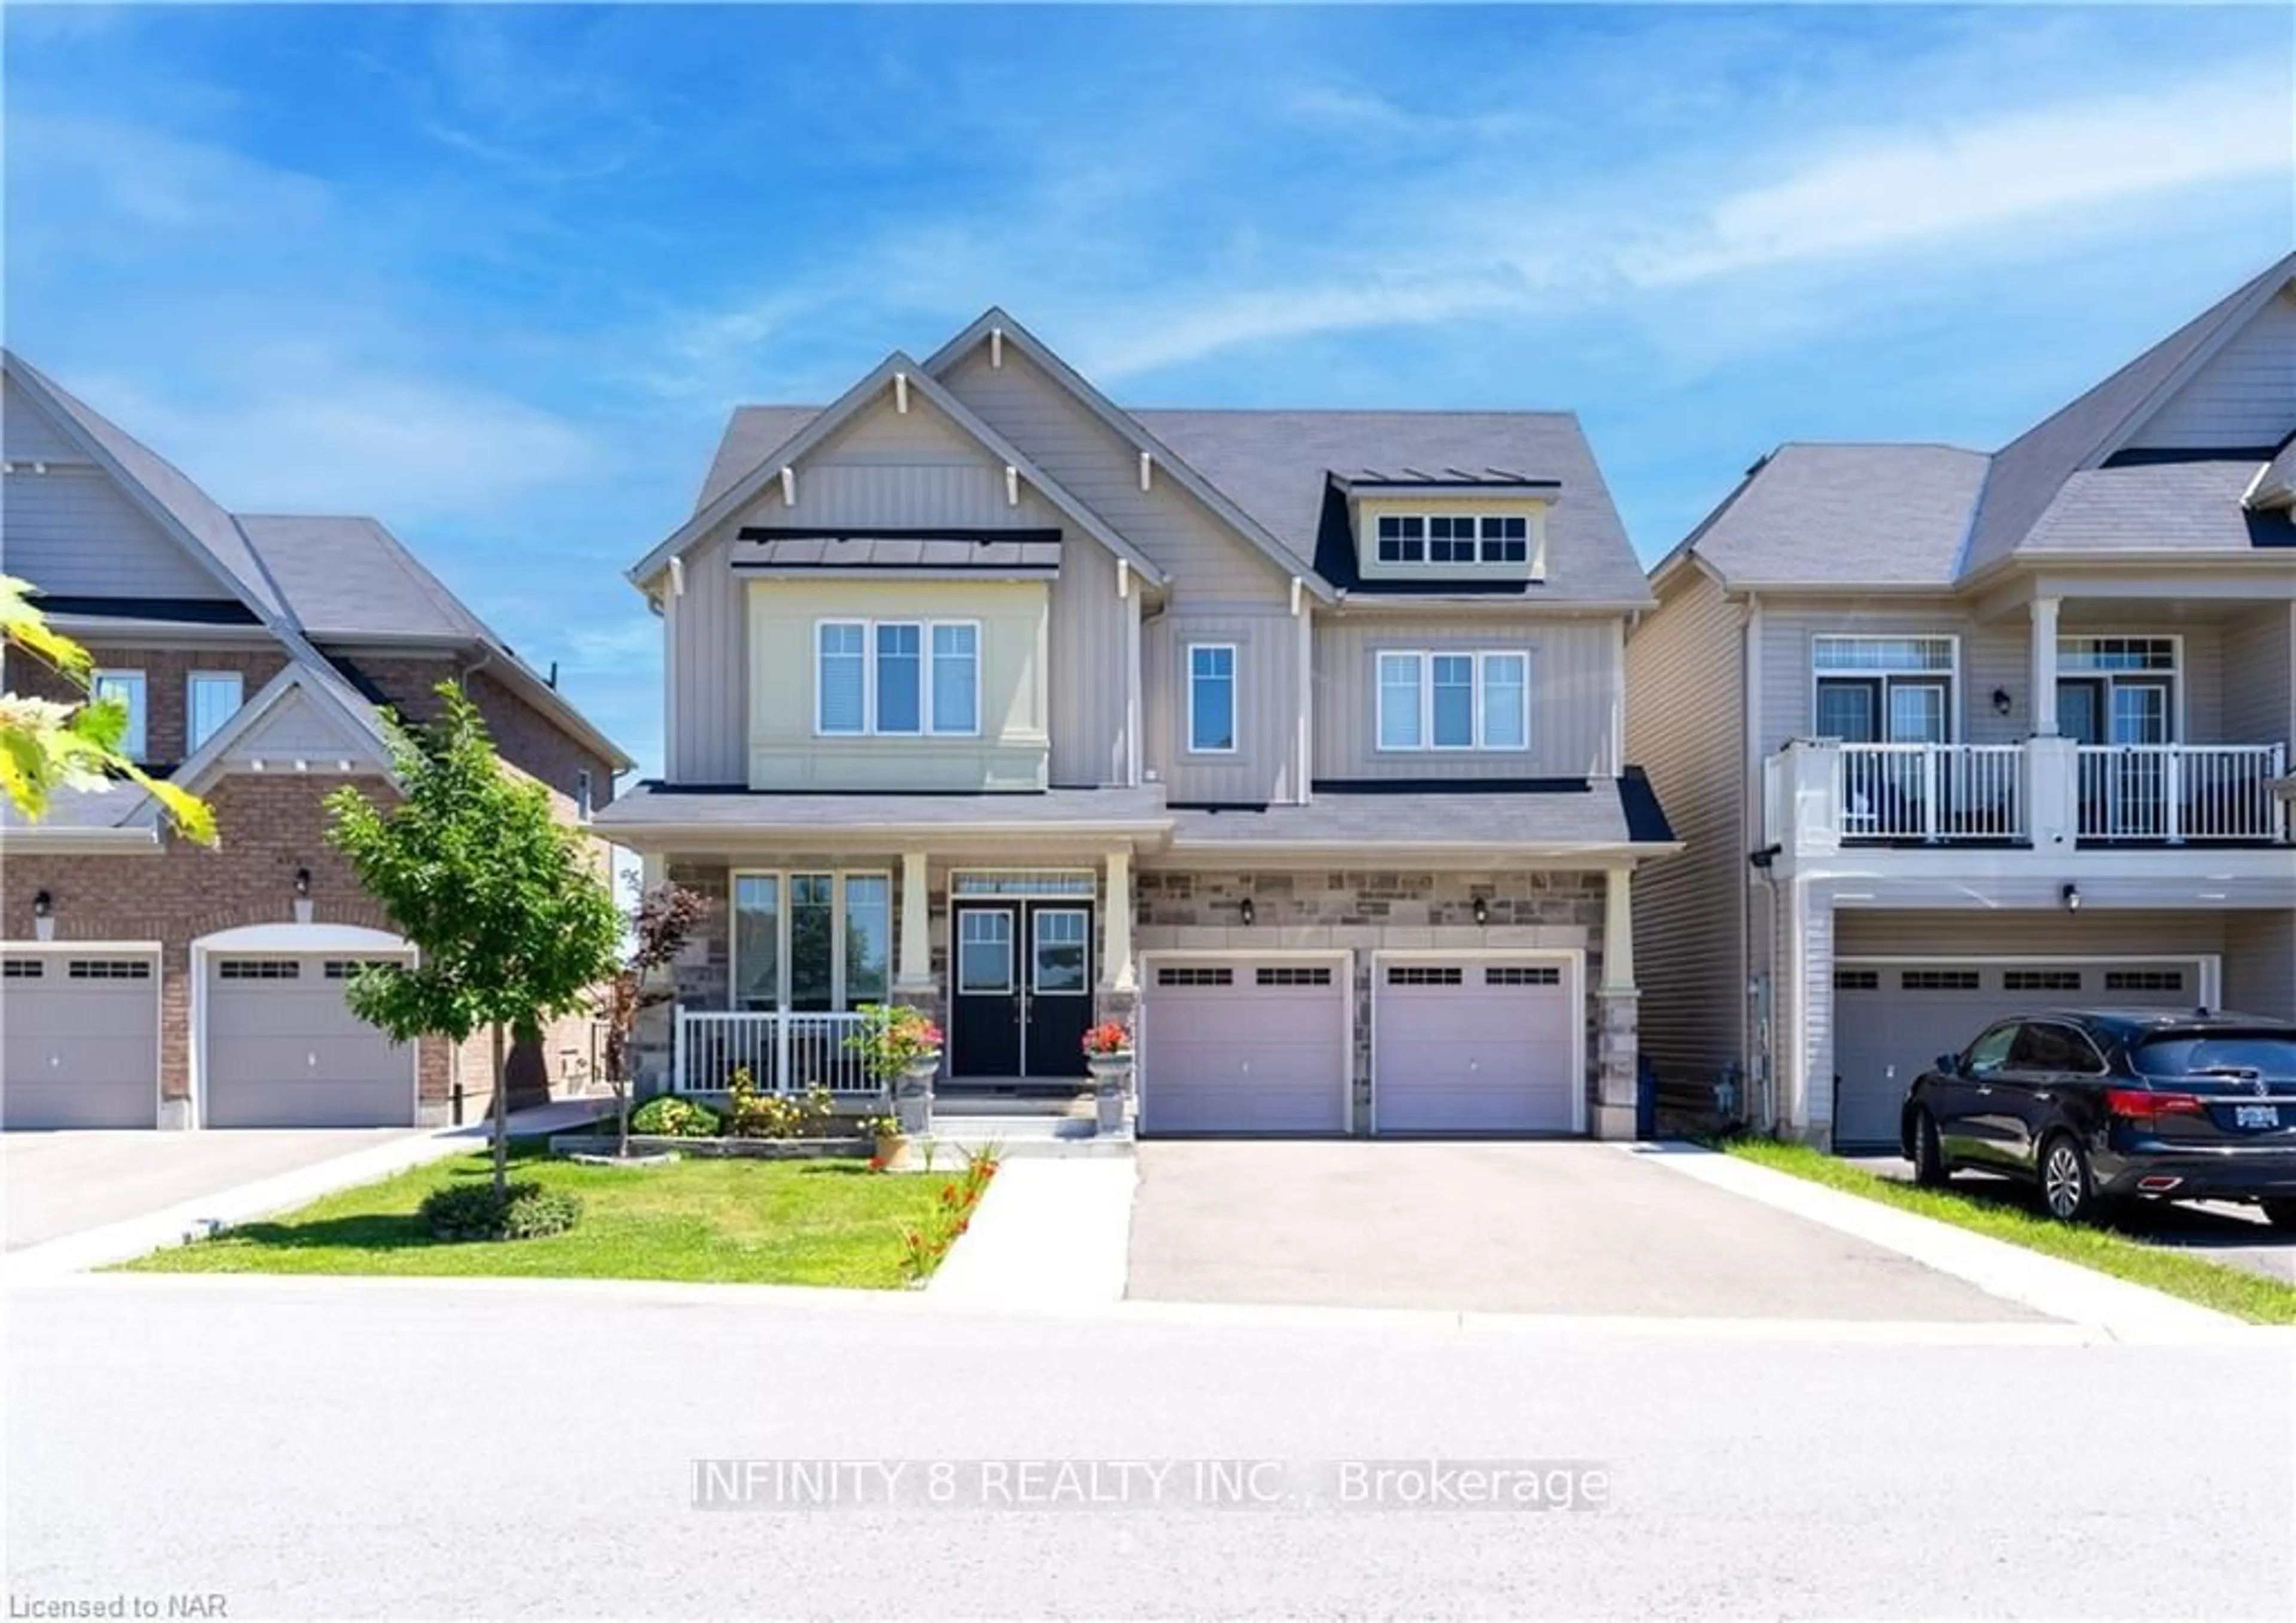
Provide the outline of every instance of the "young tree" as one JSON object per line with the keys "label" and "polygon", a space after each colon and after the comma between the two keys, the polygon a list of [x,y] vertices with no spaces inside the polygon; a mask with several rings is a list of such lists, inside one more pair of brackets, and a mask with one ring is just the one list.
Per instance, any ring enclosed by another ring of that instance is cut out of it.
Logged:
{"label": "young tree", "polygon": [[629,1106],[634,1079],[630,1073],[631,1046],[638,1021],[646,1010],[675,999],[675,991],[646,985],[654,971],[669,966],[709,912],[709,900],[701,893],[673,882],[663,882],[641,895],[628,922],[632,944],[607,994],[605,1067],[618,1104],[618,1156],[628,1156]]}
{"label": "young tree", "polygon": [[499,1196],[507,1187],[505,1031],[523,1021],[541,1021],[587,1008],[594,989],[614,972],[620,923],[611,889],[577,831],[554,821],[545,788],[503,770],[477,708],[450,681],[438,686],[443,709],[429,725],[411,732],[392,719],[394,763],[402,791],[398,803],[382,807],[348,784],[329,795],[329,841],[348,856],[362,884],[382,902],[395,925],[420,953],[415,963],[380,963],[359,972],[347,988],[353,1012],[402,1042],[434,1034],[461,1044],[482,1028],[491,1033],[495,1187]]}
{"label": "young tree", "polygon": [[[114,778],[125,778],[152,793],[179,832],[201,844],[214,845],[217,839],[212,816],[206,804],[174,784],[151,778],[120,750],[129,717],[124,702],[91,697],[68,701],[0,692],[0,791],[31,822],[42,820],[56,791],[101,789]],[[81,694],[90,694],[94,664],[88,653],[73,640],[53,630],[29,600],[35,590],[20,579],[0,575],[0,640],[11,654],[39,660]]]}

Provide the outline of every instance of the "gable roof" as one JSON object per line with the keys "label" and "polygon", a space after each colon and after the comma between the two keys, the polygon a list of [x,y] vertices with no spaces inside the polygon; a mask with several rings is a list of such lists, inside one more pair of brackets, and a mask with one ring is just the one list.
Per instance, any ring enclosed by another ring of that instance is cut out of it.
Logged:
{"label": "gable roof", "polygon": [[1000,307],[994,306],[928,358],[926,365],[937,378],[995,334],[1028,358],[1112,430],[1139,451],[1147,453],[1162,470],[1279,569],[1299,578],[1318,598],[1330,602],[1334,591],[1314,571],[1312,545],[1303,559],[1147,426],[1141,414],[1117,406],[1046,345]]}
{"label": "gable roof", "polygon": [[[791,465],[869,406],[902,374],[909,389],[936,407],[963,432],[1004,465],[1015,469],[1029,486],[1153,586],[1164,584],[1163,572],[1101,519],[950,393],[931,374],[902,351],[894,351],[830,406],[816,413],[732,483],[724,487],[626,574],[641,586],[681,553],[767,489],[783,466]],[[727,458],[723,445],[711,477]]]}
{"label": "gable roof", "polygon": [[1870,445],[1789,442],[1754,465],[1734,491],[1652,573],[1660,577],[1693,553],[1733,588],[1816,586],[1949,588],[1956,578],[1959,558],[1989,461],[1984,454],[1941,445]]}
{"label": "gable roof", "polygon": [[1995,456],[1970,536],[1963,573],[1974,573],[1999,563],[2016,552],[2072,474],[2102,464],[2202,365],[2296,275],[2296,253],[2291,253],[2006,446]]}
{"label": "gable roof", "polygon": [[[1546,602],[1647,603],[1648,586],[1577,416],[1564,412],[1143,409],[1131,414],[1249,513],[1294,562],[1348,595],[1493,595],[1489,588],[1459,581],[1403,582],[1361,578],[1341,504],[1340,535],[1327,523],[1332,480],[1376,468],[1507,469],[1522,480],[1554,481],[1555,488],[1537,492],[1549,500],[1546,579],[1529,587],[1509,582],[1507,594]],[[1407,483],[1376,492],[1382,496],[1408,494]],[[1464,473],[1445,489],[1477,480]]]}

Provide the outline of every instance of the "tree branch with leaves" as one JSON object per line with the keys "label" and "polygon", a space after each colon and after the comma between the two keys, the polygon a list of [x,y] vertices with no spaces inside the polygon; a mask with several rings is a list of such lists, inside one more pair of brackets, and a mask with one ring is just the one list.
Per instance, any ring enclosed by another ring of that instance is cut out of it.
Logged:
{"label": "tree branch with leaves", "polygon": [[630,946],[606,997],[605,1069],[616,1098],[618,1122],[618,1157],[628,1156],[629,1108],[634,1081],[631,1061],[636,1027],[647,1010],[676,1000],[675,988],[651,984],[659,971],[668,968],[708,915],[710,905],[702,893],[667,881],[643,892],[629,917]]}

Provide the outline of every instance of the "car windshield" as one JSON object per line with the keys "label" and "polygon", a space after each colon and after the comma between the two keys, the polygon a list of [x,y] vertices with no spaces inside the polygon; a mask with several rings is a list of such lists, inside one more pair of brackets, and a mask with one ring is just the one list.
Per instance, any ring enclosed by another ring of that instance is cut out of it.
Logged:
{"label": "car windshield", "polygon": [[2152,1078],[2185,1077],[2215,1073],[2260,1076],[2269,1078],[2296,1079],[2296,1036],[2234,1033],[2221,1035],[2171,1034],[2140,1042],[2132,1052],[2132,1062],[2139,1074]]}

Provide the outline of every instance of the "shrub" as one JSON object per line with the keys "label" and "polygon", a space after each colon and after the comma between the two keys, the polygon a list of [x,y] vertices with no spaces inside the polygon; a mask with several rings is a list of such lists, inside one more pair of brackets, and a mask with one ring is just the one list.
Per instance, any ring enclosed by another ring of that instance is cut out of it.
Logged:
{"label": "shrub", "polygon": [[537,1238],[567,1231],[579,1219],[580,1201],[572,1194],[529,1183],[517,1183],[499,1193],[489,1184],[458,1184],[434,1191],[422,1201],[418,1213],[436,1239],[451,1242]]}
{"label": "shrub", "polygon": [[717,1136],[723,1127],[718,1114],[709,1107],[690,1099],[663,1094],[649,1100],[631,1114],[630,1129],[638,1135],[698,1137]]}
{"label": "shrub", "polygon": [[733,1073],[725,1130],[732,1136],[770,1139],[789,1139],[820,1136],[833,1114],[833,1098],[826,1088],[816,1085],[794,1096],[758,1093],[746,1068]]}

